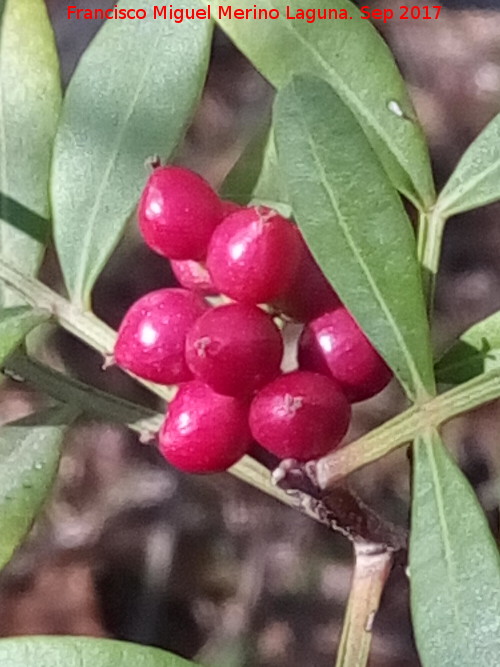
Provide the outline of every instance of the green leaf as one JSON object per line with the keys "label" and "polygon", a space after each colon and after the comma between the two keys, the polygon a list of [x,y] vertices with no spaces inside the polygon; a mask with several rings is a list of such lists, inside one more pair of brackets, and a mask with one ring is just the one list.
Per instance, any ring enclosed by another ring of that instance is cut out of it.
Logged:
{"label": "green leaf", "polygon": [[[207,20],[186,21],[176,24],[154,17],[150,0],[123,0],[118,7],[148,10],[148,18],[144,20],[107,21],[82,57],[67,90],[55,145],[52,190],[55,241],[67,288],[73,300],[88,305],[91,290],[103,267],[119,240],[148,175],[145,160],[157,154],[165,160],[171,155],[182,137],[199,97],[205,77],[210,48],[211,24]],[[177,8],[199,8],[198,0],[182,0]]]}
{"label": "green leaf", "polygon": [[270,131],[270,127],[269,122],[265,122],[255,133],[244,149],[241,155],[226,177],[220,189],[220,193],[221,197],[238,203],[242,205],[247,205],[250,201],[256,184],[262,169],[266,147],[269,139]]}
{"label": "green leaf", "polygon": [[0,365],[4,361],[9,354],[21,343],[29,332],[38,325],[50,318],[50,313],[43,311],[36,311],[28,306],[20,306],[3,309],[0,309]]}
{"label": "green leaf", "polygon": [[437,381],[452,384],[462,383],[484,372],[500,367],[500,310],[492,315],[477,323],[462,334],[457,342],[448,350],[444,354],[437,363],[435,369]]}
{"label": "green leaf", "polygon": [[[7,0],[0,0],[0,27],[3,17],[3,16],[5,5],[5,1]],[[0,32],[0,40],[1,38],[1,30]]]}
{"label": "green leaf", "polygon": [[[285,217],[291,217],[292,213],[285,187],[279,168],[275,144],[274,130],[271,124],[266,134],[265,140],[260,146],[259,164],[257,165],[256,160],[251,160],[248,171],[243,170],[249,159],[242,156],[241,164],[237,164],[236,173],[231,172],[230,177],[226,182],[228,188],[231,184],[235,185],[238,177],[243,185],[239,190],[245,196],[239,196],[238,201],[243,204],[260,205],[269,206]],[[234,198],[228,193],[223,190],[223,194],[230,199]]]}
{"label": "green leaf", "polygon": [[61,423],[63,417],[67,419],[75,413],[68,408],[61,408],[48,412],[45,416],[44,425],[35,426],[18,422],[0,428],[0,569],[7,563],[29,530],[52,485],[58,466],[64,429]]}
{"label": "green leaf", "polygon": [[[58,59],[52,30],[43,0],[6,0],[0,38],[0,193],[0,256],[20,266],[25,273],[35,275],[42,259],[49,215],[48,189],[51,152],[60,108],[61,96]],[[0,305],[17,305],[20,301],[3,285],[0,289]],[[26,209],[30,214],[30,232],[15,229],[12,225],[25,226],[28,221],[22,219]]]}
{"label": "green leaf", "polygon": [[276,149],[275,134],[274,129],[272,126],[268,139],[263,156],[262,167],[253,191],[251,199],[252,203],[265,204],[277,210],[286,217],[291,217],[291,209],[288,203],[288,197],[285,184],[280,171]]}
{"label": "green leaf", "polygon": [[85,637],[60,637],[42,636],[5,639],[0,640],[0,664],[4,667],[141,667],[188,667],[196,664],[172,654],[156,648],[143,646],[126,642],[106,639],[97,639]]}
{"label": "green leaf", "polygon": [[500,564],[499,553],[482,510],[471,487],[444,447],[437,432],[431,430],[418,438],[414,446],[413,473],[412,525],[410,543],[410,575],[412,618],[417,646],[423,665],[429,667],[490,667],[497,664],[500,653]]}
{"label": "green leaf", "polygon": [[473,142],[463,155],[438,198],[437,208],[447,217],[485,205],[494,201],[500,199],[500,114],[498,114],[486,127]]}
{"label": "green leaf", "polygon": [[235,201],[243,205],[251,204],[268,205],[286,217],[290,217],[291,209],[287,202],[288,200],[285,187],[280,174],[275,145],[274,131],[272,125],[266,125],[265,130],[260,132],[249,144],[239,160],[230,172],[223,185],[221,195],[225,198]]}
{"label": "green leaf", "polygon": [[25,234],[29,236],[40,244],[45,245],[49,239],[50,225],[49,220],[35,213],[18,202],[4,195],[0,191],[0,209],[2,212],[2,220]]}
{"label": "green leaf", "polygon": [[[425,140],[412,108],[404,83],[386,44],[370,22],[361,18],[359,10],[348,0],[307,0],[299,4],[304,10],[329,9],[346,12],[353,20],[318,20],[313,23],[286,18],[286,7],[277,0],[264,0],[258,4],[258,9],[279,10],[278,19],[243,20],[222,16],[229,6],[205,0],[211,7],[212,15],[236,45],[275,87],[280,88],[289,82],[291,75],[307,73],[319,76],[329,82],[355,114],[381,159],[395,186],[417,205],[430,206],[434,200],[434,189]],[[234,9],[254,9],[254,0],[237,0],[229,4]],[[333,110],[326,109],[328,117],[334,117]],[[296,8],[292,6],[290,11],[295,14]]]}
{"label": "green leaf", "polygon": [[412,399],[433,393],[432,361],[428,329],[413,230],[399,198],[354,116],[333,89],[319,79],[299,77],[278,94],[274,119],[279,161],[294,214],[308,245],[325,274],[368,336],[389,364]]}

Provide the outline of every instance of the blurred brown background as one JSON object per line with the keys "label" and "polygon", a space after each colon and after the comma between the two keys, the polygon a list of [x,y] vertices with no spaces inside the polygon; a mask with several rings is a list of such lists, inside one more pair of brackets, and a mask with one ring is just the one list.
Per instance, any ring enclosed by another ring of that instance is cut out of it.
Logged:
{"label": "blurred brown background", "polygon": [[[152,447],[140,445],[135,437],[120,427],[89,423],[75,427],[68,438],[55,492],[27,542],[0,577],[0,635],[46,633],[109,636],[160,646],[215,667],[323,667],[332,664],[349,586],[351,555],[347,541],[225,474],[203,478],[183,476],[165,465]],[[467,145],[500,109],[500,13],[494,12],[494,3],[447,2],[438,21],[394,21],[383,26],[383,32],[398,60],[430,143],[438,186],[442,185]],[[202,103],[187,138],[181,159],[217,186],[269,110],[273,91],[219,31],[215,37],[210,71]],[[447,229],[436,303],[435,339],[438,350],[470,324],[500,308],[500,205],[493,205],[452,220]],[[499,468],[498,405],[494,404],[451,423],[444,434],[478,493],[498,538]],[[167,263],[147,250],[138,239],[133,223],[99,283],[94,301],[98,314],[115,326],[134,299],[148,290],[173,283]],[[392,573],[374,629],[372,667],[412,667],[419,664],[412,641],[408,607],[408,584],[402,568]],[[408,513],[408,457],[403,450],[360,472],[353,481],[363,498],[392,520],[405,525]],[[54,331],[49,355],[81,378],[140,401],[152,400],[118,371],[101,372],[98,357],[65,334]],[[85,46],[99,27],[99,21],[67,21],[64,1],[46,0],[56,29],[66,83]],[[402,408],[401,394],[392,386],[379,397],[357,408],[352,436],[373,427]],[[3,422],[25,413],[38,398],[18,385],[8,384],[1,391],[0,418]],[[59,279],[54,257],[49,253],[43,276],[56,285]],[[74,1],[78,7],[106,7],[114,4],[104,0]]]}

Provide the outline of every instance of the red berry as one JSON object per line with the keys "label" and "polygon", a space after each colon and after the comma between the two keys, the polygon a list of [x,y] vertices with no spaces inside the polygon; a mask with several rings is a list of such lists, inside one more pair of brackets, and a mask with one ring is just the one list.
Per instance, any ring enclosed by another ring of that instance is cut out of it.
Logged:
{"label": "red berry", "polygon": [[299,366],[304,369],[323,373],[330,376],[340,384],[350,402],[358,402],[374,396],[388,384],[392,376],[391,371],[350,314],[343,306],[321,316],[307,325],[303,331],[299,343]]}
{"label": "red berry", "polygon": [[205,255],[212,232],[222,219],[222,205],[217,195],[203,178],[190,170],[178,167],[165,166],[157,168],[151,175],[145,187],[139,204],[138,219],[141,232],[147,244],[156,252],[171,259],[202,259]]}
{"label": "red berry", "polygon": [[254,399],[251,406],[249,422],[253,437],[261,445],[280,458],[292,458],[303,461],[321,457],[337,447],[346,433],[350,422],[351,408],[340,387],[332,380],[319,374],[302,371],[295,371],[281,376],[262,389]]}
{"label": "red berry", "polygon": [[278,375],[283,354],[283,343],[280,332],[269,315],[256,306],[245,304],[228,304],[208,311],[198,319],[188,334],[186,341],[186,358],[189,368],[197,378],[205,382],[219,393],[234,396],[241,396],[251,394]]}
{"label": "red berry", "polygon": [[185,288],[206,296],[212,296],[217,294],[217,291],[213,285],[210,275],[204,264],[193,260],[171,260],[171,267],[174,274],[181,286]]}
{"label": "red berry", "polygon": [[268,208],[258,206],[239,210],[228,216],[215,230],[210,243],[207,258],[207,266],[215,286],[221,292],[238,301],[250,303],[264,303],[276,299],[286,291],[297,267],[300,256],[300,243],[296,228],[291,222]]}
{"label": "red berry", "polygon": [[125,315],[120,327],[114,352],[114,356],[118,365],[142,378],[162,384],[177,383],[191,379],[192,375],[187,366],[184,353],[186,335],[189,329],[208,306],[202,298],[184,289],[173,288],[158,290],[145,295],[133,304]]}
{"label": "red berry", "polygon": [[171,403],[164,423],[160,431],[159,438],[160,451],[171,464],[186,472],[199,473],[221,472],[234,464],[246,453],[251,443],[251,437],[248,426],[248,403],[238,399],[217,394],[210,387],[199,381],[192,381],[182,386]]}
{"label": "red berry", "polygon": [[224,218],[237,211],[245,207],[243,207],[236,203],[229,200],[221,200],[222,210],[223,214],[223,218]]}
{"label": "red berry", "polygon": [[294,277],[286,293],[276,305],[282,312],[298,321],[307,322],[328,311],[332,310],[341,304],[340,299],[322,272],[301,236],[302,249],[301,257]]}

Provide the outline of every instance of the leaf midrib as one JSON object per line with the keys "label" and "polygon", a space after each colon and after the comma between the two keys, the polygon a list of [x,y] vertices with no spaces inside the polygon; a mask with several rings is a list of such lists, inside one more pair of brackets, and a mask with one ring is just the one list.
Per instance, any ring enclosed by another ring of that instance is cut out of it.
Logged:
{"label": "leaf midrib", "polygon": [[441,487],[437,467],[437,462],[434,455],[434,446],[443,446],[438,442],[434,442],[432,435],[428,435],[429,439],[422,442],[427,451],[427,458],[429,465],[433,482],[433,492],[436,504],[443,542],[445,560],[450,592],[452,603],[454,619],[458,635],[461,636],[463,630],[463,626],[460,615],[460,606],[455,591],[454,583],[457,579],[456,574],[456,567],[454,563],[451,545],[451,537],[450,532],[446,518],[446,512],[444,506],[444,500],[440,491]]}

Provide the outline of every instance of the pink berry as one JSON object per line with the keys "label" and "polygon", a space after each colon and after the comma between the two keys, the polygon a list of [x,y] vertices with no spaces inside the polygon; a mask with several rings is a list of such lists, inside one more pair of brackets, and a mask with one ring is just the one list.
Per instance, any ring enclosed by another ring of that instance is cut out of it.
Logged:
{"label": "pink berry", "polygon": [[301,368],[326,374],[336,380],[341,386],[350,402],[358,402],[371,397],[380,392],[389,382],[392,376],[391,370],[370,342],[348,311],[343,306],[321,316],[306,326],[299,341],[299,364]]}
{"label": "pink berry", "polygon": [[341,389],[333,380],[319,374],[302,371],[295,371],[281,376],[262,389],[256,396],[251,405],[249,422],[253,437],[262,446],[280,458],[292,458],[303,461],[321,457],[337,447],[346,433],[350,422],[351,408]]}
{"label": "pink berry", "polygon": [[174,274],[181,286],[204,296],[212,296],[218,294],[213,284],[207,269],[203,264],[194,260],[171,260],[171,267]]}
{"label": "pink berry", "polygon": [[282,312],[298,321],[307,322],[341,305],[340,299],[322,272],[301,236],[302,249],[301,257],[293,279],[287,291],[276,305]]}
{"label": "pink berry", "polygon": [[118,365],[142,378],[162,384],[170,384],[190,380],[192,376],[186,363],[184,352],[186,335],[189,329],[208,307],[202,298],[186,290],[178,288],[156,290],[145,295],[133,304],[126,314],[120,326],[114,352],[114,356]]}
{"label": "pink berry", "polygon": [[222,394],[233,396],[242,396],[251,394],[278,375],[283,354],[283,343],[280,332],[269,315],[256,306],[234,303],[209,310],[200,317],[189,332],[186,341],[186,360],[195,377],[211,386],[214,390]]}
{"label": "pink berry", "polygon": [[286,291],[292,279],[300,258],[300,243],[296,228],[291,222],[268,208],[258,206],[239,210],[227,217],[216,229],[210,242],[207,258],[207,266],[214,284],[218,290],[235,300],[254,304],[268,302],[277,298]]}
{"label": "pink berry", "polygon": [[182,385],[169,407],[166,418],[159,434],[160,451],[171,464],[186,472],[197,473],[210,473],[224,471],[235,463],[246,453],[251,443],[251,437],[248,426],[248,403],[238,399],[217,394],[210,387],[197,380]]}
{"label": "pink berry", "polygon": [[157,168],[151,175],[145,187],[139,204],[138,219],[141,232],[146,243],[156,252],[171,259],[202,259],[205,255],[212,232],[222,219],[222,205],[217,195],[203,178],[190,170],[178,167],[167,166]]}

